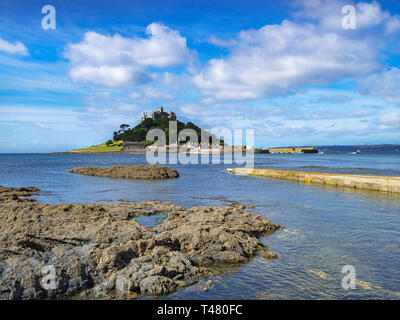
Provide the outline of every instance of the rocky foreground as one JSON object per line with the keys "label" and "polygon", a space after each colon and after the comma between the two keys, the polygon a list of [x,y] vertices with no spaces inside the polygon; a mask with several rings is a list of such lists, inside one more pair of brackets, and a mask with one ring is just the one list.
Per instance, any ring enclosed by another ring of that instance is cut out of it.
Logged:
{"label": "rocky foreground", "polygon": [[89,176],[96,176],[113,178],[128,179],[132,179],[155,180],[162,179],[179,178],[179,173],[175,170],[171,169],[167,167],[154,165],[136,165],[134,166],[116,166],[108,168],[90,167],[81,167],[70,169],[69,172],[81,174]]}
{"label": "rocky foreground", "polygon": [[[248,262],[254,255],[261,254],[268,259],[278,257],[258,240],[261,235],[271,233],[281,228],[264,218],[245,211],[243,206],[236,203],[226,207],[195,207],[188,209],[166,202],[151,201],[138,203],[124,202],[109,204],[50,204],[40,203],[28,197],[39,192],[37,188],[6,188],[0,186],[0,299],[40,299],[70,297],[119,298],[133,298],[140,294],[149,295],[165,295],[193,284],[206,274],[215,273],[213,266],[220,264],[236,264]],[[154,215],[158,213],[167,214],[166,219],[155,228],[144,227],[136,221],[134,217]]]}

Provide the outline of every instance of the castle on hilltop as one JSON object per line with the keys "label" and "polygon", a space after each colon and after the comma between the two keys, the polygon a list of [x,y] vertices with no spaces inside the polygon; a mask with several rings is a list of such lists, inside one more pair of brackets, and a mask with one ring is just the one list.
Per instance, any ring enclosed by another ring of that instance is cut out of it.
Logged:
{"label": "castle on hilltop", "polygon": [[176,115],[175,113],[171,111],[170,113],[164,112],[163,108],[161,105],[158,109],[158,110],[151,112],[151,113],[150,117],[148,117],[147,112],[144,112],[142,117],[142,121],[148,118],[155,119],[166,118],[168,118],[172,120],[176,120]]}

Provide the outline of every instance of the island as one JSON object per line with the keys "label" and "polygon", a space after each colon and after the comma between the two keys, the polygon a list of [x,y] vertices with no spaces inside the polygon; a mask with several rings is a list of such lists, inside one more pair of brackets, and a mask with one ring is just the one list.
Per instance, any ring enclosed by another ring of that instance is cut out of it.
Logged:
{"label": "island", "polygon": [[[163,131],[166,139],[165,152],[213,153],[224,153],[224,146],[228,146],[223,139],[220,139],[213,134],[191,122],[182,122],[178,120],[175,112],[165,112],[161,105],[157,110],[152,111],[150,115],[144,112],[140,123],[133,127],[125,123],[120,125],[119,129],[113,132],[111,139],[98,145],[72,150],[67,153],[82,153],[86,154],[97,153],[134,153],[145,154],[148,147],[157,146],[157,141],[151,140],[146,140],[148,132],[153,129],[159,129]],[[251,152],[269,154],[308,154],[319,153],[315,147],[304,146],[302,147],[264,148],[251,148]],[[196,140],[189,137],[182,141],[170,141],[170,134],[177,136],[183,129],[191,129],[195,131],[197,135]],[[243,152],[250,151],[244,144],[239,146],[230,146],[235,150],[239,150]],[[176,122],[176,129],[171,131],[170,121]],[[209,139],[205,142],[200,140],[202,135]]]}

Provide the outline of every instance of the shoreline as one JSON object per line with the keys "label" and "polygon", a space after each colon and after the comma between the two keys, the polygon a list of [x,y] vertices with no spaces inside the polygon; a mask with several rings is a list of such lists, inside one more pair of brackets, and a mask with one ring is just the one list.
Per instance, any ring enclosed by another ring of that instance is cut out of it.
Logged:
{"label": "shoreline", "polygon": [[50,155],[55,154],[146,154],[146,151],[103,151],[66,151],[62,152],[57,152],[39,153],[42,154],[46,154]]}
{"label": "shoreline", "polygon": [[[88,150],[84,151],[71,151],[57,152],[39,153],[42,154],[145,154],[148,152],[145,150],[135,151],[129,150],[123,151],[125,150],[115,151],[97,151],[93,150],[91,151]],[[200,154],[198,155],[207,154],[218,154],[218,153],[222,155],[224,154],[224,150],[222,148],[219,152],[213,151],[211,150],[207,152],[190,151],[186,152],[167,151],[165,152],[154,152],[157,153],[165,153],[170,154],[168,153],[175,154],[179,153],[196,154]],[[253,150],[254,154],[259,154],[266,153],[261,149],[255,149]],[[246,153],[247,149],[241,149],[241,153]],[[233,154],[234,150],[232,150]]]}
{"label": "shoreline", "polygon": [[[359,149],[361,152],[358,154],[391,154],[400,152],[400,144],[380,144],[378,145],[340,145],[318,146],[313,147],[323,152],[331,154],[351,154],[351,152]],[[146,154],[146,150],[82,150],[76,149],[76,150],[56,152],[40,152],[40,154]],[[259,148],[254,148],[254,154],[268,154],[267,150],[271,150],[275,151],[281,149],[306,149],[309,147],[291,147],[279,148],[275,147],[269,148],[257,147]],[[282,153],[271,152],[269,154],[282,154]],[[223,149],[221,149],[219,153],[223,153]],[[241,150],[244,152],[246,149]],[[197,151],[192,153],[198,153]],[[290,154],[288,153],[283,153],[283,154]]]}

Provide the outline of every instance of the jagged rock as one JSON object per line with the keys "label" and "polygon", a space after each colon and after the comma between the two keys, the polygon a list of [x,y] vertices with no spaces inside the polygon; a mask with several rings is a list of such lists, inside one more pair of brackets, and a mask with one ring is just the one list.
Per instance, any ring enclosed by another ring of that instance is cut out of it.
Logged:
{"label": "jagged rock", "polygon": [[[221,263],[244,263],[259,253],[268,258],[277,258],[259,240],[260,236],[280,229],[265,218],[251,214],[236,203],[226,207],[195,207],[187,209],[168,202],[149,201],[138,203],[126,202],[107,204],[45,204],[26,197],[38,193],[37,188],[5,188],[0,186],[0,299],[39,299],[78,296],[82,298],[108,298],[113,297],[131,299],[139,294],[152,295],[164,295],[195,283],[203,276],[215,273],[209,266]],[[155,229],[141,226],[134,217],[163,213],[168,216]]]}
{"label": "jagged rock", "polygon": [[176,287],[173,281],[169,278],[164,276],[154,275],[155,276],[151,276],[147,277],[141,281],[140,280],[140,285],[139,285],[141,293],[147,294],[150,295],[164,295],[169,293],[175,291],[175,287]]}

